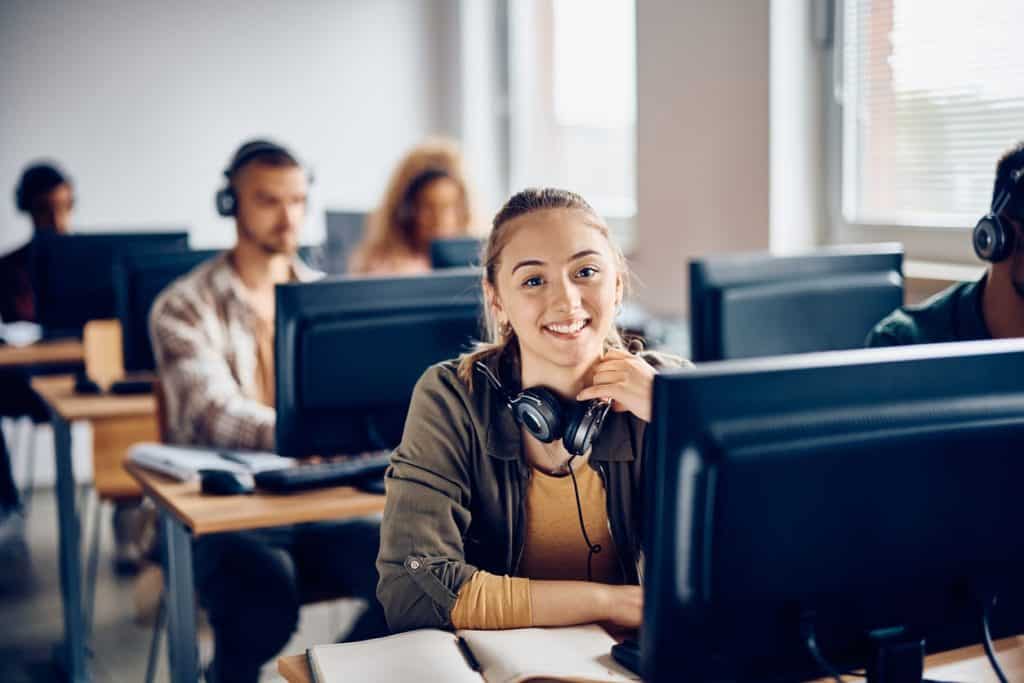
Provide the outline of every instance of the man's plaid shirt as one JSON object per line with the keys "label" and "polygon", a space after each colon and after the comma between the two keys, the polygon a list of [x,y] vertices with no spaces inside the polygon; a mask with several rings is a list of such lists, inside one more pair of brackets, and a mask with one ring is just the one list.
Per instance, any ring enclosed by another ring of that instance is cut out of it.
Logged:
{"label": "man's plaid shirt", "polygon": [[[171,443],[226,448],[274,450],[275,410],[260,402],[255,374],[257,369],[255,329],[255,313],[243,295],[243,286],[225,252],[202,264],[169,286],[154,303],[150,316],[150,333],[164,400],[167,437]],[[295,258],[292,275],[296,281],[312,281],[320,275]]]}

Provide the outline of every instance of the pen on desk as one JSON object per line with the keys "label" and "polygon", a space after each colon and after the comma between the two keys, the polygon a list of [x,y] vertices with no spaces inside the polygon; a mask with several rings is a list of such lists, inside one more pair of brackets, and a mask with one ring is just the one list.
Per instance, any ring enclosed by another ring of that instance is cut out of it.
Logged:
{"label": "pen on desk", "polygon": [[482,670],[479,663],[466,642],[461,636],[457,636],[457,645],[472,670],[478,672]]}

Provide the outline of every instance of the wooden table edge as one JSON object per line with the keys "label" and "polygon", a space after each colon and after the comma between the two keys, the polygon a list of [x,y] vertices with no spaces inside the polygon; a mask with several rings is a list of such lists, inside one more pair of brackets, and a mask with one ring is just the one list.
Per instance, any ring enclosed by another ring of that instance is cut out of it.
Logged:
{"label": "wooden table edge", "polygon": [[[142,488],[145,494],[155,499],[161,507],[189,529],[195,537],[228,531],[268,528],[312,522],[352,518],[383,512],[385,496],[377,494],[358,492],[359,496],[344,514],[323,515],[295,514],[285,516],[283,521],[270,524],[246,525],[242,527],[230,521],[208,521],[198,520],[186,512],[152,482],[180,483],[172,478],[149,470],[135,463],[127,462],[124,466]],[[318,493],[323,494],[335,491],[349,497],[358,490],[348,486],[317,488]],[[295,493],[285,495],[296,496],[303,494]],[[258,495],[275,495],[255,493]]]}

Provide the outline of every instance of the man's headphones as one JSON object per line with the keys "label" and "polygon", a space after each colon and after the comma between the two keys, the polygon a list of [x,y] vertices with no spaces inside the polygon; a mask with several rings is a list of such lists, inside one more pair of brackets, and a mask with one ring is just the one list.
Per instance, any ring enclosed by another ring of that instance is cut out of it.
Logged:
{"label": "man's headphones", "polygon": [[[215,203],[218,214],[224,217],[236,216],[238,204],[237,195],[232,183],[233,177],[248,163],[263,155],[274,155],[283,156],[292,161],[297,166],[301,166],[298,160],[287,148],[266,140],[253,140],[242,145],[236,152],[223,174],[227,180],[226,186],[216,192]],[[312,182],[311,174],[308,181]]]}
{"label": "man's headphones", "polygon": [[542,442],[551,443],[560,437],[566,450],[571,456],[580,456],[586,453],[599,434],[611,405],[609,401],[599,399],[567,405],[552,391],[544,387],[532,387],[514,395],[507,393],[492,371],[482,361],[477,361],[473,367],[482,373],[503,398],[510,409],[517,423],[523,425],[529,433]]}
{"label": "man's headphones", "polygon": [[1007,258],[1014,249],[1014,229],[1009,226],[1001,215],[1010,203],[1021,179],[1024,175],[1024,168],[1010,173],[1010,183],[998,193],[993,202],[989,213],[978,222],[973,231],[972,240],[975,252],[979,258],[993,263],[1001,261]]}

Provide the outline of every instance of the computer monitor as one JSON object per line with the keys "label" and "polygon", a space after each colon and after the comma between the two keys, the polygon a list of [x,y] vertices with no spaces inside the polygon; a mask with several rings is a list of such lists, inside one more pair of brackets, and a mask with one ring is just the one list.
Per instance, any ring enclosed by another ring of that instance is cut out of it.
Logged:
{"label": "computer monitor", "polygon": [[862,669],[880,660],[903,666],[920,665],[922,637],[929,653],[981,642],[983,604],[997,595],[991,623],[994,638],[1024,632],[1024,545],[1021,541],[1024,421],[1024,341],[1014,340],[848,351],[707,364],[695,370],[660,373],[655,380],[651,443],[646,462],[644,619],[640,638],[644,680],[806,681],[827,674],[806,647],[809,635],[835,671]]}
{"label": "computer monitor", "polygon": [[482,242],[479,238],[469,237],[460,237],[435,240],[431,242],[430,256],[432,268],[437,269],[451,268],[474,267],[481,265]]}
{"label": "computer monitor", "polygon": [[48,336],[79,336],[85,323],[90,320],[114,318],[116,314],[113,271],[116,258],[125,254],[152,251],[187,250],[188,232],[125,233],[97,233],[62,235],[37,234],[32,243],[32,268],[37,320]]}
{"label": "computer monitor", "polygon": [[366,212],[327,210],[326,215],[326,236],[323,246],[323,263],[316,265],[329,274],[336,275],[348,272],[348,260],[356,246],[360,243],[365,232],[365,225],[367,216]]}
{"label": "computer monitor", "polygon": [[127,372],[145,372],[155,370],[155,363],[149,333],[149,314],[155,300],[167,286],[199,265],[220,253],[218,250],[187,250],[178,252],[152,252],[122,255],[115,264],[114,276],[117,316],[121,325],[124,368]]}
{"label": "computer monitor", "polygon": [[903,303],[902,248],[898,243],[833,247],[798,256],[773,256],[766,252],[717,255],[691,261],[689,266],[691,358],[698,362],[862,347],[872,326]]}
{"label": "computer monitor", "polygon": [[308,283],[279,285],[276,289],[275,352],[276,374],[276,445],[278,454],[295,457],[357,453],[395,447],[400,440],[408,405],[416,381],[430,365],[458,355],[479,338],[482,308],[481,275],[478,269],[464,269],[413,277],[347,277]]}

